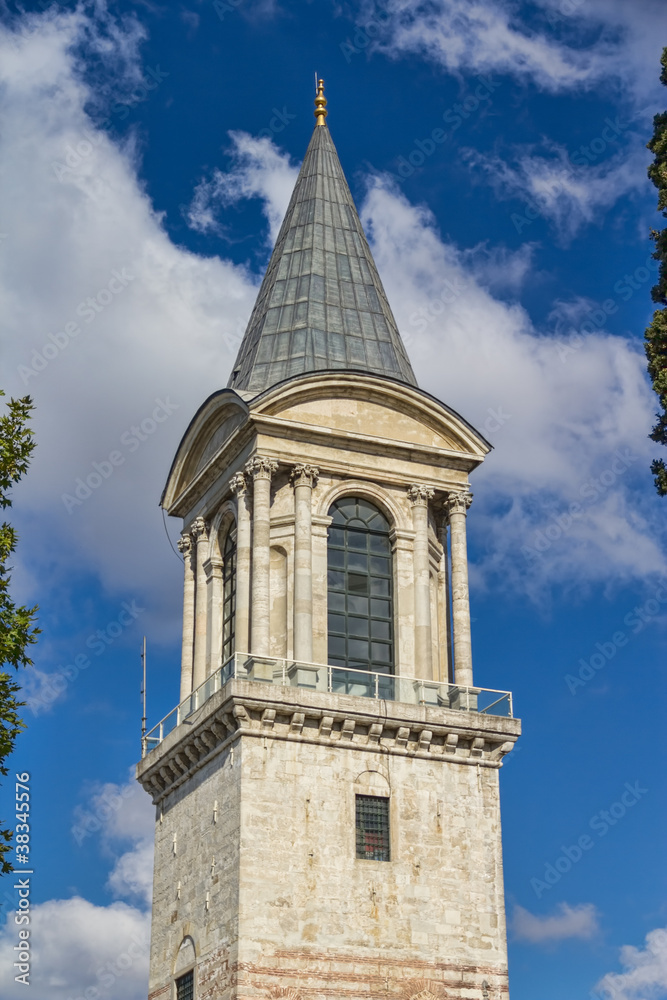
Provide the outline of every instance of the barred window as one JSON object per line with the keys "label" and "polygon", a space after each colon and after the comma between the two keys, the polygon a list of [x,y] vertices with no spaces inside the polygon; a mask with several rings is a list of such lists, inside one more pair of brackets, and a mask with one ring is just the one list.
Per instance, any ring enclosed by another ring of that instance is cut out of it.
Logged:
{"label": "barred window", "polygon": [[194,996],[194,973],[192,969],[176,980],[176,1000],[193,1000]]}
{"label": "barred window", "polygon": [[236,601],[236,568],[237,558],[236,535],[236,528],[233,524],[226,534],[223,550],[223,611],[222,634],[222,662],[224,663],[235,653],[235,623]]}
{"label": "barred window", "polygon": [[389,816],[389,799],[383,797],[356,795],[356,856],[361,859],[383,861],[390,861]]}

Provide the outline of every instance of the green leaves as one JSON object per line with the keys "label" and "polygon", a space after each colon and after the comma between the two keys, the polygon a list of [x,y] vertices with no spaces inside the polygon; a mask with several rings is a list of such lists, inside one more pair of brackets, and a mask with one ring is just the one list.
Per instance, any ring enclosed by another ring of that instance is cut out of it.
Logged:
{"label": "green leaves", "polygon": [[[25,650],[35,642],[40,631],[34,624],[37,607],[19,606],[12,600],[10,592],[10,568],[8,561],[17,544],[17,533],[7,521],[0,525],[0,665],[18,668],[33,663]],[[0,507],[7,508],[13,505],[9,492],[27,471],[30,457],[35,445],[29,419],[33,406],[30,396],[16,400],[11,398],[4,413],[0,418]],[[18,710],[24,704],[16,698],[21,689],[9,672],[1,671],[0,676],[0,775],[8,774],[4,762],[14,749],[16,738],[25,727]],[[12,867],[5,857],[11,849],[12,830],[0,827],[0,873],[12,872]]]}
{"label": "green leaves", "polygon": [[[651,293],[654,301],[664,307],[655,312],[651,323],[645,332],[645,351],[648,363],[647,368],[654,390],[658,396],[661,410],[657,415],[657,421],[649,437],[662,445],[667,445],[667,227],[660,231],[652,230],[650,234],[655,246],[653,256],[659,263],[658,280]],[[658,209],[667,219],[667,112],[654,116],[654,134],[647,146],[655,156],[648,170],[648,176],[658,190]],[[667,495],[667,469],[664,459],[653,460],[651,467],[657,492],[662,496]],[[661,82],[667,86],[667,47],[661,55]]]}

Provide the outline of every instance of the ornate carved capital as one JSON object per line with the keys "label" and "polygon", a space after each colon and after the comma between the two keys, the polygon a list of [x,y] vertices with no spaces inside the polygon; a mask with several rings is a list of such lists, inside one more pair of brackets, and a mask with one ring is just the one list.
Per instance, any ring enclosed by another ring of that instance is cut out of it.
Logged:
{"label": "ornate carved capital", "polygon": [[472,502],[473,496],[469,490],[465,490],[460,492],[450,492],[445,499],[443,506],[448,518],[453,514],[461,513],[465,515]]}
{"label": "ornate carved capital", "polygon": [[261,456],[256,455],[246,463],[245,469],[246,473],[256,479],[271,479],[272,475],[278,468],[278,464],[276,460]]}
{"label": "ornate carved capital", "polygon": [[208,527],[203,517],[199,516],[192,522],[191,529],[191,534],[196,543],[208,541]]}
{"label": "ornate carved capital", "polygon": [[314,488],[320,471],[317,467],[305,464],[296,464],[291,471],[291,479],[293,487],[305,485]]}
{"label": "ornate carved capital", "polygon": [[422,506],[427,507],[429,502],[434,497],[434,489],[427,486],[414,484],[409,486],[407,492],[409,500],[413,506]]}
{"label": "ornate carved capital", "polygon": [[191,534],[187,533],[182,533],[180,538],[177,543],[177,546],[185,561],[190,556],[193,547]]}
{"label": "ornate carved capital", "polygon": [[230,481],[230,486],[233,492],[237,495],[244,493],[247,488],[247,483],[245,475],[240,472],[235,474]]}

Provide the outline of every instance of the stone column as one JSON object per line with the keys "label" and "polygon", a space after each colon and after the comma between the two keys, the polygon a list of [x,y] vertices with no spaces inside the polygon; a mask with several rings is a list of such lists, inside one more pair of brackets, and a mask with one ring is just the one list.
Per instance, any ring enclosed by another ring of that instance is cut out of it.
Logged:
{"label": "stone column", "polygon": [[235,649],[242,653],[250,653],[250,588],[251,566],[251,525],[249,507],[249,500],[246,477],[243,473],[238,473],[232,478],[230,485],[237,498],[236,604],[235,619]]}
{"label": "stone column", "polygon": [[462,687],[473,687],[470,619],[466,533],[466,513],[472,501],[472,495],[468,490],[449,494],[445,502],[445,509],[448,515],[450,530],[452,615],[454,646],[454,672],[455,683]]}
{"label": "stone column", "polygon": [[204,562],[204,570],[207,582],[206,674],[208,676],[213,673],[221,666],[222,636],[223,571],[222,560],[218,558],[208,559]]}
{"label": "stone column", "polygon": [[415,632],[415,676],[427,680],[433,680],[430,575],[429,543],[428,534],[428,502],[433,498],[434,492],[432,488],[420,485],[411,485],[408,489],[408,496],[412,506],[413,526],[415,534],[413,554],[414,572],[414,610]]}
{"label": "stone column", "polygon": [[252,563],[251,582],[251,648],[249,652],[254,656],[270,656],[270,497],[271,477],[279,465],[274,459],[256,456],[246,464],[246,472],[253,477]]}
{"label": "stone column", "polygon": [[184,559],[184,577],[183,622],[181,673],[180,696],[179,703],[186,699],[192,691],[194,640],[195,586],[195,578],[193,566],[193,547],[191,535],[184,532],[178,542],[178,547]]}
{"label": "stone column", "polygon": [[207,578],[204,566],[207,557],[208,539],[208,529],[203,517],[198,517],[192,522],[191,533],[196,545],[195,616],[194,623],[194,659],[192,687],[194,691],[206,678],[207,604]]}
{"label": "stone column", "polygon": [[299,662],[311,663],[313,659],[312,554],[312,493],[319,471],[316,467],[297,463],[291,474],[295,498],[294,596],[294,659]]}

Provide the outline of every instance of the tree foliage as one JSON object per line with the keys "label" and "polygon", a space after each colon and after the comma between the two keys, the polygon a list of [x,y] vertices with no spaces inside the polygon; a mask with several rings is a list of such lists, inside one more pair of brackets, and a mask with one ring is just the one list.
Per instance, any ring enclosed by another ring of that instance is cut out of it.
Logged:
{"label": "tree foliage", "polygon": [[[648,362],[648,372],[660,404],[660,411],[657,415],[657,422],[650,435],[651,439],[663,445],[667,445],[667,226],[660,231],[652,230],[651,235],[655,245],[653,256],[659,263],[658,281],[652,290],[652,299],[663,307],[655,311],[652,321],[645,333],[645,349]],[[648,170],[649,177],[658,190],[658,209],[667,219],[667,111],[654,116],[654,135],[647,145],[655,157]],[[664,459],[655,459],[650,468],[654,475],[657,492],[663,496],[667,496],[667,467]],[[667,48],[664,48],[661,59],[661,82],[667,87]]]}
{"label": "tree foliage", "polygon": [[[18,669],[32,663],[27,653],[28,646],[34,643],[40,630],[34,624],[36,609],[18,605],[12,600],[10,590],[10,568],[8,561],[17,544],[17,534],[8,522],[0,524],[0,666]],[[0,508],[8,508],[12,503],[9,494],[12,486],[20,480],[27,470],[30,456],[35,446],[29,419],[33,405],[29,396],[17,400],[11,399],[0,419]],[[20,688],[13,674],[3,669],[0,673],[0,774],[6,775],[8,770],[4,762],[14,748],[17,736],[25,727],[18,712],[22,704],[17,698]],[[13,868],[5,858],[11,847],[11,831],[0,826],[0,871],[5,874]]]}

